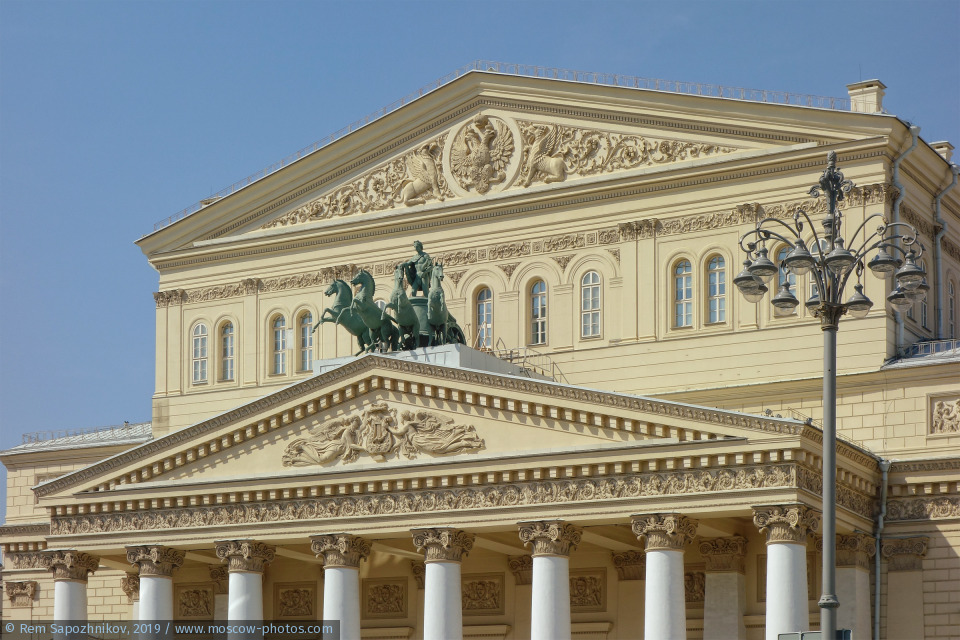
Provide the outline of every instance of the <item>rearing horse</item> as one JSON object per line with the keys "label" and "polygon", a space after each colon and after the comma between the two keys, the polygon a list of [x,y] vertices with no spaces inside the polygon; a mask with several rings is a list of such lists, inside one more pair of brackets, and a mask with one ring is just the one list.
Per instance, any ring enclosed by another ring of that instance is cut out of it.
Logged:
{"label": "rearing horse", "polygon": [[394,280],[394,287],[389,300],[382,312],[385,316],[388,309],[393,309],[395,322],[401,331],[400,344],[406,348],[415,348],[419,344],[420,327],[419,320],[415,311],[407,296],[403,282],[405,275],[403,267],[399,265],[395,267]]}
{"label": "rearing horse", "polygon": [[431,273],[431,280],[428,293],[427,316],[431,330],[430,345],[441,345],[453,342],[465,343],[465,340],[455,318],[449,312],[445,300],[445,295],[440,282],[444,279],[442,263],[436,262]]}
{"label": "rearing horse", "polygon": [[326,296],[336,295],[333,307],[324,309],[319,320],[313,328],[314,333],[323,323],[332,322],[344,327],[352,335],[356,337],[360,350],[358,354],[366,350],[373,341],[369,330],[360,316],[351,307],[353,299],[353,294],[349,285],[341,279],[335,279],[324,292]]}
{"label": "rearing horse", "polygon": [[385,315],[373,300],[372,296],[375,286],[373,278],[366,270],[361,269],[351,281],[352,285],[359,285],[359,290],[354,297],[350,308],[358,314],[370,332],[372,344],[366,348],[369,352],[375,346],[384,343],[391,350],[397,350],[398,345],[399,331],[395,325],[392,317]]}

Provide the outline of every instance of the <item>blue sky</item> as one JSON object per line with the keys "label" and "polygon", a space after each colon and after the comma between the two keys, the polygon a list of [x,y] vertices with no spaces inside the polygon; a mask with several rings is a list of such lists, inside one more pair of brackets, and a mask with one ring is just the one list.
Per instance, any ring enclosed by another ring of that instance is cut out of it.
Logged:
{"label": "blue sky", "polygon": [[19,444],[21,433],[48,429],[77,428],[149,420],[153,383],[155,274],[132,241],[152,230],[154,223],[475,59],[482,59],[839,97],[846,96],[845,84],[877,77],[887,85],[886,110],[921,126],[925,141],[948,140],[960,148],[960,2],[953,0],[790,2],[532,2],[368,2],[86,1],[0,0],[0,449]]}

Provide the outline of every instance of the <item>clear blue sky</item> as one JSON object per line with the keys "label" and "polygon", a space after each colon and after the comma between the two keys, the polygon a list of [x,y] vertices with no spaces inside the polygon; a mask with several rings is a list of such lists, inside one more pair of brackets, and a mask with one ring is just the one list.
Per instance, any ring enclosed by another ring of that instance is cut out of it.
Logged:
{"label": "clear blue sky", "polygon": [[368,2],[86,1],[0,0],[0,449],[17,445],[23,432],[149,420],[153,383],[155,274],[133,242],[160,220],[476,58],[840,97],[848,83],[877,77],[887,85],[886,109],[921,126],[926,141],[949,139],[960,148],[960,3],[956,0],[789,2],[533,2]]}

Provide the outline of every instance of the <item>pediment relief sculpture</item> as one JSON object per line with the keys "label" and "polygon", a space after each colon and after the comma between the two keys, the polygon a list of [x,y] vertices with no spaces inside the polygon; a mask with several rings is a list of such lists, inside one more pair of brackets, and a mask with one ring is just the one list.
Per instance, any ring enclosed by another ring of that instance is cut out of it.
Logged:
{"label": "pediment relief sculpture", "polygon": [[423,453],[434,455],[450,455],[477,451],[485,447],[485,443],[477,434],[473,425],[455,425],[453,419],[425,410],[402,411],[398,420],[397,411],[381,401],[370,404],[361,411],[349,416],[334,419],[309,429],[306,437],[296,439],[287,446],[282,459],[284,466],[308,466],[329,464],[339,460],[345,463],[353,462],[364,452],[380,462],[394,453],[412,459]]}
{"label": "pediment relief sculpture", "polygon": [[460,124],[348,182],[279,217],[265,223],[259,228],[266,229],[435,202],[472,194],[483,195],[514,187],[527,187],[537,183],[561,182],[570,177],[582,177],[631,169],[642,166],[659,165],[733,152],[740,149],[715,144],[659,138],[551,123],[513,119],[505,115],[479,113],[465,123]]}

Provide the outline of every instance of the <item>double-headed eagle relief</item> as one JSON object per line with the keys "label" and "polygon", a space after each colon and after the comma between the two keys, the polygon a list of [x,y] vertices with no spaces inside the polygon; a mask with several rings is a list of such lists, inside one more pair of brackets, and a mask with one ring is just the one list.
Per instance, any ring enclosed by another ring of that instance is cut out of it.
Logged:
{"label": "double-headed eagle relief", "polygon": [[480,194],[486,194],[492,186],[504,182],[507,178],[505,170],[514,151],[513,136],[508,127],[501,119],[480,114],[475,117],[473,122],[463,127],[453,140],[450,156],[450,169],[461,187],[468,191],[473,189]]}
{"label": "double-headed eagle relief", "polygon": [[516,120],[506,115],[482,112],[440,134],[420,141],[400,154],[357,177],[350,178],[296,209],[263,224],[261,228],[271,228],[406,207],[435,204],[472,193],[486,195],[501,189],[513,189],[653,165],[660,165],[733,152],[739,149],[711,143],[648,137],[639,134],[601,130],[548,122]]}
{"label": "double-headed eagle relief", "polygon": [[286,447],[282,460],[283,466],[308,466],[329,464],[338,461],[348,463],[357,460],[361,454],[367,454],[379,461],[384,461],[389,456],[396,454],[412,459],[423,453],[434,455],[451,455],[482,450],[486,445],[471,425],[456,425],[453,419],[427,410],[403,411],[398,418],[396,409],[390,408],[386,402],[378,401],[351,415],[334,419],[308,429],[306,437],[296,439]]}

